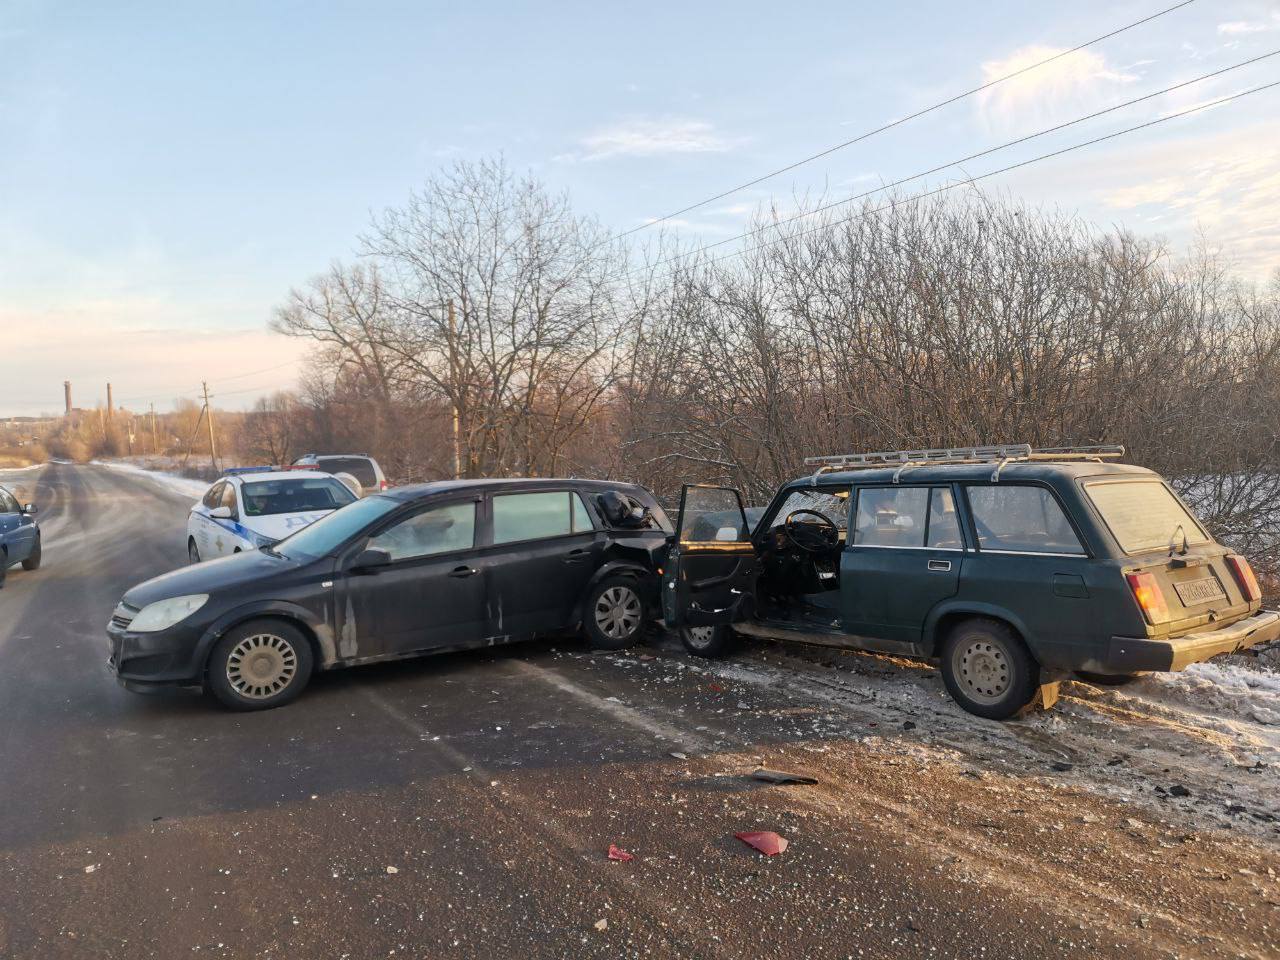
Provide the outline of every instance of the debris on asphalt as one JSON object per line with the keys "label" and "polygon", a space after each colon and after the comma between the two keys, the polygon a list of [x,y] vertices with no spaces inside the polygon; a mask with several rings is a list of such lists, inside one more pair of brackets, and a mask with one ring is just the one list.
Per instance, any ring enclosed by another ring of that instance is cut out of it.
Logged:
{"label": "debris on asphalt", "polygon": [[678,751],[672,751],[668,754],[672,757],[681,760],[687,760],[688,758],[686,754],[682,752]]}
{"label": "debris on asphalt", "polygon": [[606,918],[601,918],[594,924],[594,928],[598,931],[603,932],[608,929],[608,922]]}
{"label": "debris on asphalt", "polygon": [[1054,761],[1051,765],[1051,769],[1056,772],[1070,772],[1073,768],[1073,764],[1065,761]]}
{"label": "debris on asphalt", "polygon": [[763,768],[757,768],[751,775],[754,779],[775,784],[790,784],[813,785],[818,783],[817,779],[804,775]]}
{"label": "debris on asphalt", "polygon": [[902,723],[902,730],[907,731],[915,729],[917,725],[914,721],[907,720]]}
{"label": "debris on asphalt", "polygon": [[634,860],[634,855],[620,848],[614,844],[610,844],[607,853],[607,858],[614,861],[627,862]]}
{"label": "debris on asphalt", "polygon": [[396,866],[386,866],[386,873],[391,875],[398,874],[399,870]]}
{"label": "debris on asphalt", "polygon": [[1173,784],[1168,789],[1168,795],[1175,797],[1187,797],[1191,795],[1187,787],[1181,784]]}
{"label": "debris on asphalt", "polygon": [[786,850],[789,845],[789,840],[772,831],[749,831],[736,833],[735,838],[747,844],[766,856],[771,856],[779,854]]}

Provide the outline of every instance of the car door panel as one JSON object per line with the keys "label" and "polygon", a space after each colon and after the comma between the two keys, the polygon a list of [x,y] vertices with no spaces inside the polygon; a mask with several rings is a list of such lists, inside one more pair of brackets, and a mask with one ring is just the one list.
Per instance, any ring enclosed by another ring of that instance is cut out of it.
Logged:
{"label": "car door panel", "polygon": [[731,488],[688,485],[683,488],[675,538],[668,555],[661,588],[664,620],[668,626],[707,626],[730,623],[748,616],[754,608],[755,587],[758,574],[758,560],[739,493]]}
{"label": "car door panel", "polygon": [[860,487],[851,498],[853,515],[850,538],[841,558],[841,628],[847,633],[910,644],[922,643],[926,621],[933,608],[956,594],[966,555],[952,487],[896,485],[887,487]]}
{"label": "car door panel", "polygon": [[[467,646],[485,641],[484,601],[487,582],[486,566],[475,544],[477,502],[472,498],[448,503],[434,503],[393,520],[386,528],[352,548],[344,559],[341,577],[339,655],[345,659],[371,659],[447,647]],[[362,569],[353,568],[354,558],[365,549],[388,549],[394,559],[386,565]],[[447,533],[470,508],[469,539],[455,539],[459,532]],[[430,541],[436,527],[446,531],[438,540]],[[396,546],[395,531],[409,531]],[[433,553],[413,555],[416,549],[432,548]]]}
{"label": "car door panel", "polygon": [[488,583],[487,618],[490,637],[512,639],[568,629],[576,625],[580,601],[602,558],[606,540],[604,532],[595,529],[578,493],[570,490],[540,490],[535,492],[501,493],[488,498],[491,546],[486,551]]}

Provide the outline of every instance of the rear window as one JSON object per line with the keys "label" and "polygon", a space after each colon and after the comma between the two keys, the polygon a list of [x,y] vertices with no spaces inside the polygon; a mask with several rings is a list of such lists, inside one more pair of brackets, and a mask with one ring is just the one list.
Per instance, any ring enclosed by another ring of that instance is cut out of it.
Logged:
{"label": "rear window", "polygon": [[246,483],[242,484],[242,512],[248,516],[262,516],[336,509],[354,501],[356,496],[336,478],[314,478],[283,479]]}
{"label": "rear window", "polygon": [[348,473],[355,477],[365,489],[376,488],[379,483],[371,459],[363,457],[323,457],[318,459],[318,468],[324,472],[333,473]]}
{"label": "rear window", "polygon": [[1085,551],[1066,516],[1050,491],[1040,487],[1000,484],[988,486],[969,486],[966,490],[980,549],[989,551],[1078,555],[1084,555]]}
{"label": "rear window", "polygon": [[1122,549],[1129,555],[1182,544],[1184,533],[1188,544],[1201,544],[1209,541],[1208,535],[1165,485],[1160,480],[1102,481],[1085,485],[1086,492]]}

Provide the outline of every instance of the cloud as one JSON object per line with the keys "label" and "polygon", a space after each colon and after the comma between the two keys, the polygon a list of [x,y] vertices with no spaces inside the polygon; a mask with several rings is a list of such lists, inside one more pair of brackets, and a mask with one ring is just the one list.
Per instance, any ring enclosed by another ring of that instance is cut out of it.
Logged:
{"label": "cloud", "polygon": [[645,157],[678,154],[725,152],[734,148],[739,142],[721,135],[706,121],[688,118],[670,117],[666,118],[635,118],[597,129],[581,139],[580,144],[583,149],[579,153],[559,155],[556,159],[590,161],[616,157]]}
{"label": "cloud", "polygon": [[1220,35],[1233,36],[1245,35],[1266,32],[1277,28],[1277,24],[1260,21],[1231,21],[1218,24],[1217,31]]}
{"label": "cloud", "polygon": [[1061,116],[1063,108],[1081,109],[1096,105],[1117,89],[1141,79],[1131,68],[1123,69],[1110,66],[1101,54],[1084,50],[1068,53],[1045,65],[1026,70],[1035,64],[1063,53],[1061,49],[1042,46],[1028,46],[1015,51],[1007,58],[982,63],[983,81],[991,82],[1022,70],[1026,72],[996,85],[978,95],[977,108],[984,122],[993,127],[1021,126],[1028,121]]}
{"label": "cloud", "polygon": [[1160,219],[1162,234],[1177,248],[1186,248],[1201,230],[1230,257],[1241,276],[1265,280],[1280,262],[1280,135],[1272,125],[1264,123],[1205,135],[1187,134],[1176,138],[1120,145],[1097,153],[1078,155],[1071,164],[1056,168],[1050,178],[1045,172],[1029,175],[1039,181],[1025,180],[1022,193],[1043,195],[1057,204],[1077,207],[1092,219],[1151,222]]}

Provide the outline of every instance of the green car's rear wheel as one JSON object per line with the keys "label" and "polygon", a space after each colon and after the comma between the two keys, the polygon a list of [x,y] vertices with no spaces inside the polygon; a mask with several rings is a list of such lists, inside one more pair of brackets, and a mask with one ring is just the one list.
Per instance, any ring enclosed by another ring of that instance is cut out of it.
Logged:
{"label": "green car's rear wheel", "polygon": [[989,719],[1003,720],[1013,716],[1031,701],[1040,683],[1040,667],[1017,635],[1004,623],[984,618],[974,618],[962,622],[952,629],[944,644],[941,666],[944,682],[953,699],[968,712]]}

